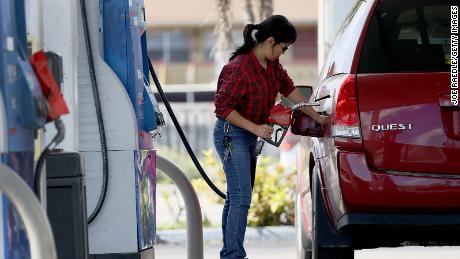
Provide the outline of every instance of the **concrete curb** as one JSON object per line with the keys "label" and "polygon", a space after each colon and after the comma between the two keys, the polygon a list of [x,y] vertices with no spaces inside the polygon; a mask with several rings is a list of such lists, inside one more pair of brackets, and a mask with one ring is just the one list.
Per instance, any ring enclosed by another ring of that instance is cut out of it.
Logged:
{"label": "concrete curb", "polygon": [[[294,226],[271,226],[267,227],[248,227],[246,231],[245,240],[245,244],[261,244],[274,243],[278,244],[289,243],[295,243],[295,230]],[[160,244],[186,245],[186,232],[184,228],[179,230],[165,230],[157,232],[157,243]],[[211,245],[220,244],[222,241],[222,234],[220,228],[205,228],[203,231],[203,243],[206,245]]]}

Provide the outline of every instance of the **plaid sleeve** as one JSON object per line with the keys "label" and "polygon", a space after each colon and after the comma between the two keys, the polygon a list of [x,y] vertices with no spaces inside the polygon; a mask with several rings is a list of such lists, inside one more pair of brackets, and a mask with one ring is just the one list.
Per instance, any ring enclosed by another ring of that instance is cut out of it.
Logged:
{"label": "plaid sleeve", "polygon": [[242,97],[246,94],[246,81],[241,73],[237,70],[233,70],[226,66],[222,71],[218,81],[218,88],[214,99],[216,108],[215,112],[217,116],[225,119],[232,110],[242,101]]}
{"label": "plaid sleeve", "polygon": [[276,67],[276,74],[278,79],[281,83],[280,89],[279,92],[286,97],[296,89],[296,88],[293,81],[290,77],[287,72],[281,64],[279,61]]}

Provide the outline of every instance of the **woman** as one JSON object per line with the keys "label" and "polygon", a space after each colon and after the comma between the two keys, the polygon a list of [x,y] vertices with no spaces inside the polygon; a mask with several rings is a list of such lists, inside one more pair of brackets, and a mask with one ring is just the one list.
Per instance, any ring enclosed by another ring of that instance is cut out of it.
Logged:
{"label": "woman", "polygon": [[[294,27],[283,15],[273,15],[257,25],[250,24],[246,26],[243,33],[245,43],[233,53],[228,63],[222,70],[218,80],[217,91],[215,97],[215,111],[217,119],[214,131],[214,143],[223,165],[227,181],[227,197],[225,201],[222,218],[223,247],[220,253],[220,259],[238,259],[247,257],[243,244],[255,175],[257,156],[255,152],[257,137],[269,139],[274,129],[265,123],[274,104],[277,94],[281,93],[294,103],[298,103],[306,101],[304,96],[295,87],[292,80],[279,62],[279,57],[288,50],[289,46],[296,41],[296,31]],[[320,124],[324,124],[324,118],[310,107],[306,107],[302,110]]]}

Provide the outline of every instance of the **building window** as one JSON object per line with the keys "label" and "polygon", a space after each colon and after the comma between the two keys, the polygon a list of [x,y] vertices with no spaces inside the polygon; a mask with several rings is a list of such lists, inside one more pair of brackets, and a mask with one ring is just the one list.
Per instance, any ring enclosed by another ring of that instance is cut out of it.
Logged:
{"label": "building window", "polygon": [[213,61],[213,57],[211,57],[211,52],[214,46],[216,41],[216,37],[211,29],[203,32],[202,48],[203,54],[203,60],[208,63],[214,62]]}
{"label": "building window", "polygon": [[169,63],[178,62],[188,62],[190,58],[189,36],[186,32],[178,30],[172,31],[155,31],[152,36],[148,41],[149,54],[154,61]]}
{"label": "building window", "polygon": [[317,28],[302,28],[297,31],[297,38],[293,48],[293,54],[295,60],[304,60],[317,61]]}

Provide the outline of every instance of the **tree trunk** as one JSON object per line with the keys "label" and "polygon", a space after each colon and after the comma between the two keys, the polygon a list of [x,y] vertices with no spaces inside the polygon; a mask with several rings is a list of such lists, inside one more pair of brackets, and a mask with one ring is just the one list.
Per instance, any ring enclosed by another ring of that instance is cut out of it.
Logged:
{"label": "tree trunk", "polygon": [[230,56],[231,52],[233,48],[232,31],[232,27],[230,9],[230,0],[217,0],[217,10],[218,20],[215,27],[216,43],[213,49],[212,54],[213,55],[216,67],[216,74],[218,75],[223,67],[227,62]]}
{"label": "tree trunk", "polygon": [[253,7],[252,0],[242,0],[243,2],[243,6],[244,20],[246,24],[254,24],[255,22],[255,17]]}
{"label": "tree trunk", "polygon": [[258,0],[259,22],[260,20],[260,22],[273,15],[273,0]]}

